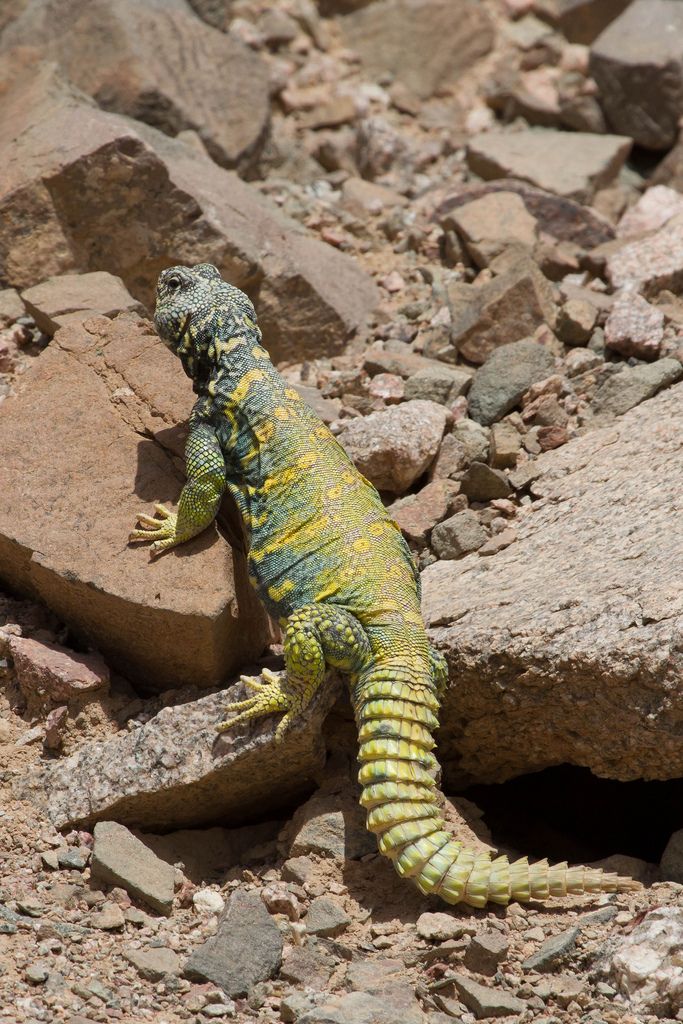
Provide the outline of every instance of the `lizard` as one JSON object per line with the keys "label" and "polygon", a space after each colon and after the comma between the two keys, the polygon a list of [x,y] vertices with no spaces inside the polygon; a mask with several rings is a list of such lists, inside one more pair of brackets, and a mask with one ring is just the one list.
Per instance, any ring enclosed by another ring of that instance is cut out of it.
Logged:
{"label": "lizard", "polygon": [[450,904],[463,902],[474,907],[587,892],[622,891],[640,887],[633,880],[591,868],[507,858],[467,847],[449,832],[442,816],[434,733],[448,674],[446,659],[429,642],[421,612],[420,576],[408,544],[385,508],[376,489],[359,472],[335,437],[277,370],[263,345],[255,310],[247,294],[225,281],[213,264],[169,267],[159,275],[154,323],[162,342],[179,357],[196,394],[186,447],[186,479],[176,513],[157,503],[154,515],[140,513],[130,542],[150,542],[153,558],[201,533],[214,521],[225,490],[233,496],[245,526],[249,578],[267,609],[283,628],[284,675],[264,669],[260,678],[241,676],[249,696],[226,706],[227,719],[216,726],[220,732],[269,714],[282,713],[274,738],[280,742],[294,719],[305,711],[331,666],[346,674],[359,735],[359,779],[368,827],[400,876],[409,877],[424,895],[437,894]]}

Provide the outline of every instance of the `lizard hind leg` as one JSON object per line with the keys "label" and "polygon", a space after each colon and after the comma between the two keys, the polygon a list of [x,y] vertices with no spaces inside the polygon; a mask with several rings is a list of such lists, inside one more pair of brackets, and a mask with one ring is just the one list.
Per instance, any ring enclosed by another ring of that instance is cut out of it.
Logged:
{"label": "lizard hind leg", "polygon": [[304,606],[292,613],[287,622],[284,638],[284,651],[286,671],[282,678],[266,669],[262,671],[263,683],[249,676],[242,676],[241,681],[255,693],[243,701],[228,705],[225,711],[237,713],[236,717],[220,723],[217,728],[224,732],[237,724],[281,711],[286,712],[276,728],[275,741],[280,742],[293,720],[307,708],[324,679],[326,663],[350,673],[359,672],[370,659],[370,644],[359,622],[343,609],[321,604]]}

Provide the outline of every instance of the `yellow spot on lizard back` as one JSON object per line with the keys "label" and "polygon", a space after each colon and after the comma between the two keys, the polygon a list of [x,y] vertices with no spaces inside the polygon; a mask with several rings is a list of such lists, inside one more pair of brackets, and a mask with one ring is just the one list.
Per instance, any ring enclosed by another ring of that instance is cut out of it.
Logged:
{"label": "yellow spot on lizard back", "polygon": [[247,371],[236,386],[233,392],[232,397],[234,402],[238,402],[243,401],[247,394],[251,385],[256,381],[265,379],[265,373],[261,370],[254,368]]}
{"label": "yellow spot on lizard back", "polygon": [[284,391],[285,396],[291,400],[298,402],[301,400],[299,395],[297,391],[293,388],[288,387]]}
{"label": "yellow spot on lizard back", "polygon": [[286,594],[291,592],[295,588],[295,583],[291,580],[286,579],[279,585],[271,585],[268,589],[269,596],[275,601],[281,600]]}
{"label": "yellow spot on lizard back", "polygon": [[298,468],[303,469],[307,469],[313,466],[318,460],[318,455],[313,452],[309,452],[300,457],[297,462]]}

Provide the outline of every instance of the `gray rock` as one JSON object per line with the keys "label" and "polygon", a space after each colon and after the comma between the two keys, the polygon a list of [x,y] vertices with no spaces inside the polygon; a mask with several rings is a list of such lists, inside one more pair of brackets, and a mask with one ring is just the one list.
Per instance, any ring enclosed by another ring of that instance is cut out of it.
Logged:
{"label": "gray rock", "polygon": [[433,528],[431,539],[431,545],[436,555],[442,559],[457,559],[470,552],[477,550],[486,541],[487,535],[480,523],[476,513],[470,510],[462,510]]}
{"label": "gray rock", "polygon": [[282,979],[301,988],[312,989],[316,991],[324,991],[331,975],[336,966],[336,962],[329,952],[323,948],[314,935],[309,937],[305,946],[296,946],[290,949],[289,954],[284,960],[279,975]]}
{"label": "gray rock", "polygon": [[486,462],[489,453],[490,433],[488,428],[468,417],[466,417],[456,422],[452,430],[452,435],[464,446],[468,462],[477,461]]}
{"label": "gray rock", "polygon": [[141,978],[152,981],[158,981],[167,975],[179,975],[181,968],[181,959],[175,951],[166,947],[150,947],[141,949],[133,948],[123,948],[123,955],[136,969]]}
{"label": "gray rock", "polygon": [[488,425],[502,418],[515,407],[532,384],[545,378],[552,372],[555,362],[553,355],[541,345],[526,339],[501,346],[492,353],[486,363],[477,371],[469,395],[469,415],[481,424]]}
{"label": "gray rock", "polygon": [[[492,558],[437,562],[422,571],[423,611],[431,640],[447,657],[452,685],[446,690],[440,712],[439,756],[452,786],[496,782],[561,763],[579,764],[604,777],[622,780],[677,778],[683,774],[683,753],[676,725],[681,715],[679,636],[683,627],[683,602],[678,581],[683,573],[683,538],[679,532],[680,480],[683,475],[683,385],[678,384],[616,420],[534,460],[533,479],[527,478],[535,502],[516,522],[517,541]],[[541,694],[544,706],[553,708],[553,728],[535,714]],[[642,730],[642,706],[648,706],[648,730]]]}
{"label": "gray rock", "polygon": [[676,141],[683,98],[683,52],[680,42],[683,31],[683,10],[678,0],[635,0],[596,40],[591,50],[590,71],[598,86],[600,102],[611,127],[622,134],[631,136],[637,143],[651,149],[668,149]]}
{"label": "gray rock", "polygon": [[48,980],[49,972],[45,965],[38,963],[32,963],[27,966],[24,973],[25,979],[33,984],[41,984]]}
{"label": "gray rock", "polygon": [[468,926],[464,925],[461,919],[443,911],[432,912],[426,911],[419,916],[416,923],[416,932],[419,937],[431,942],[441,942],[460,937],[468,930]]}
{"label": "gray rock", "polygon": [[91,872],[93,879],[121,886],[131,895],[140,899],[154,909],[167,916],[171,914],[174,891],[174,868],[158,857],[123,825],[113,821],[102,821],[95,824]]}
{"label": "gray rock", "polygon": [[683,367],[677,359],[665,358],[650,364],[626,368],[620,372],[612,375],[603,383],[594,396],[591,406],[598,419],[621,415],[657,393],[661,389],[678,381],[683,375]]}
{"label": "gray rock", "polygon": [[351,792],[332,795],[316,793],[299,807],[285,828],[284,834],[290,856],[300,860],[311,853],[340,860],[359,859],[369,853],[376,851],[376,839],[365,827],[365,815]]}
{"label": "gray rock", "polygon": [[305,1014],[315,1008],[315,1000],[312,994],[308,994],[296,991],[291,991],[281,999],[280,1006],[280,1014],[282,1021],[286,1024],[294,1024],[303,1018]]}
{"label": "gray rock", "polygon": [[590,338],[596,323],[598,312],[596,307],[588,301],[580,299],[570,299],[559,311],[557,319],[557,332],[562,341],[571,346],[583,346]]}
{"label": "gray rock", "polygon": [[493,1017],[500,1017],[523,1013],[527,1007],[526,1003],[505,990],[495,989],[482,985],[463,975],[456,974],[452,977],[461,1000],[474,1014],[477,1019]]}
{"label": "gray rock", "polygon": [[668,841],[661,858],[660,866],[663,879],[683,884],[683,829],[673,833]]}
{"label": "gray rock", "polygon": [[282,960],[283,939],[278,927],[267,911],[258,893],[236,890],[231,897],[225,912],[220,920],[217,933],[192,952],[184,968],[184,975],[192,980],[209,981],[219,986],[231,997],[243,996],[257,983],[273,977],[280,968]]}
{"label": "gray rock", "polygon": [[544,972],[553,969],[574,948],[577,937],[581,929],[577,927],[572,927],[548,938],[535,953],[525,959],[522,965],[524,971],[531,971]]}
{"label": "gray rock", "polygon": [[494,976],[500,963],[506,959],[510,945],[509,941],[502,933],[495,931],[483,931],[473,936],[464,956],[464,965],[476,973]]}
{"label": "gray rock", "polygon": [[471,501],[484,502],[499,498],[507,497],[512,489],[506,475],[500,470],[490,467],[484,463],[473,462],[466,471],[461,482],[462,493]]}
{"label": "gray rock", "polygon": [[413,1007],[408,1009],[402,1006],[393,1006],[383,998],[360,992],[353,992],[345,995],[331,997],[328,1002],[311,1010],[298,1019],[297,1024],[425,1024],[425,1018],[416,999]]}
{"label": "gray rock", "polygon": [[334,937],[342,933],[352,921],[339,903],[339,902],[329,897],[321,896],[314,899],[311,903],[305,918],[307,933],[326,937]]}
{"label": "gray rock", "polygon": [[58,863],[61,868],[67,869],[84,870],[88,863],[91,857],[91,851],[86,847],[70,847],[65,849],[60,849],[57,853]]}
{"label": "gray rock", "polygon": [[583,202],[589,201],[597,190],[608,186],[615,180],[631,148],[631,139],[617,135],[597,135],[580,132],[566,132],[549,129],[531,129],[513,132],[493,130],[473,137],[468,143],[467,158],[469,168],[486,180],[508,177],[521,179],[553,193]]}
{"label": "gray rock", "polygon": [[442,404],[447,404],[455,398],[466,393],[471,383],[473,372],[444,366],[438,367],[430,367],[419,371],[407,379],[405,386],[405,400],[418,399],[430,400]]}

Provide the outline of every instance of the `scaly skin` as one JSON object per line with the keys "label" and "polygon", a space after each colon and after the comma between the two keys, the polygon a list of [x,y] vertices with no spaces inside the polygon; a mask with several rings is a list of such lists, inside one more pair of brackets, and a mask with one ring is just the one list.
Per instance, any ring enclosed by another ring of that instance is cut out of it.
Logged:
{"label": "scaly skin", "polygon": [[534,865],[467,849],[444,829],[436,780],[438,770],[432,735],[447,674],[444,657],[430,647],[420,612],[420,582],[411,553],[375,490],[355,468],[335,438],[278,373],[262,347],[254,309],[244,293],[222,281],[217,269],[204,263],[193,268],[173,267],[160,274],[155,321],[161,339],[179,356],[197,395],[186,452],[188,481],[182,491],[177,516],[156,505],[157,518],[141,514],[131,541],[151,541],[154,556],[200,533],[212,522],[226,487],[241,511],[249,541],[248,563],[251,581],[268,609],[284,626],[285,677],[263,672],[264,681],[243,677],[252,695],[226,709],[236,716],[218,726],[220,730],[275,712],[284,713],[275,734],[280,739],[294,717],[304,711],[323,680],[327,664],[348,674],[359,733],[362,795],[368,826],[400,875],[411,878],[423,894],[436,893],[451,904],[461,901],[480,908],[489,900],[499,903],[573,893],[631,889],[633,881],[582,867]]}

